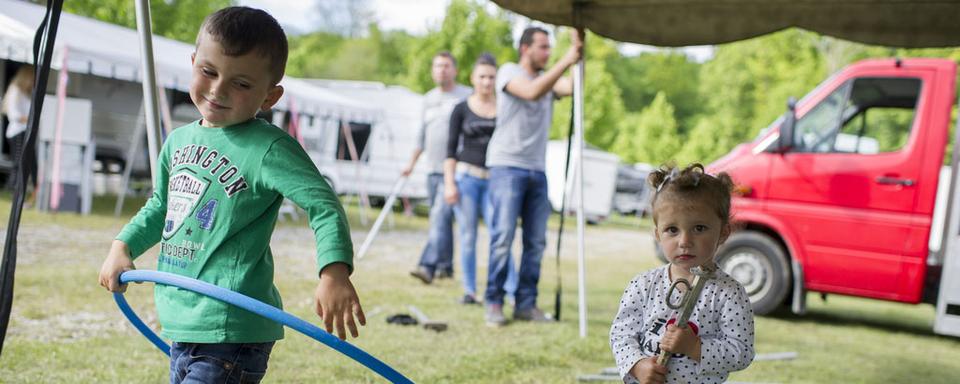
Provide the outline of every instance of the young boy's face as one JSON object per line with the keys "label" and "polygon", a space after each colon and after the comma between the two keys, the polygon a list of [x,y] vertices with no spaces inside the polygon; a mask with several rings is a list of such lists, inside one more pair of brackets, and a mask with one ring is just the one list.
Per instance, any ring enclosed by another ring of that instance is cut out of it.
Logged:
{"label": "young boy's face", "polygon": [[259,110],[267,110],[278,101],[283,92],[282,87],[272,84],[269,60],[254,51],[235,57],[224,54],[221,44],[206,32],[203,32],[192,58],[193,70],[190,91],[191,98],[203,117],[201,124],[206,127],[225,127],[246,121],[254,117]]}

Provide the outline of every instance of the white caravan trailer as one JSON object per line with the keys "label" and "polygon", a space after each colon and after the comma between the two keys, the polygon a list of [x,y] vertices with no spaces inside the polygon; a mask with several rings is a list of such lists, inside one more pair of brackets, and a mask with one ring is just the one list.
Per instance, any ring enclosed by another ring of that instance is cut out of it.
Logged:
{"label": "white caravan trailer", "polygon": [[[583,160],[583,172],[585,176],[583,185],[584,201],[584,215],[588,221],[597,222],[604,220],[610,215],[616,186],[617,173],[619,162],[619,156],[588,146],[584,149]],[[550,141],[547,146],[546,163],[546,174],[548,182],[548,196],[554,211],[560,211],[565,186],[564,179],[564,173],[567,151],[567,141]],[[567,212],[576,212],[576,192],[574,188],[567,193]],[[571,177],[575,165],[571,163]]]}
{"label": "white caravan trailer", "polygon": [[[138,134],[143,130],[142,94],[140,67],[139,37],[135,30],[63,12],[52,63],[53,70],[59,70],[66,54],[69,73],[67,92],[68,97],[90,100],[92,110],[90,116],[97,161],[103,166],[97,171],[108,171],[131,163],[135,174],[148,175],[146,140]],[[274,108],[274,113],[263,115],[285,129],[291,107],[295,107],[304,131],[343,120],[369,124],[381,113],[363,102],[352,100],[294,78],[285,77],[281,82],[285,89],[284,95]],[[158,84],[165,90],[159,99],[170,104],[172,127],[179,126],[200,117],[187,95],[191,73],[190,54],[195,50],[192,44],[155,36],[153,40]],[[0,85],[6,85],[15,66],[32,62],[33,33],[44,15],[45,7],[27,2],[10,0],[0,0]],[[57,99],[53,94],[57,85],[57,73],[51,71],[46,105]],[[139,136],[141,144],[138,151],[131,153],[130,149]]]}
{"label": "white caravan trailer", "polygon": [[[388,196],[414,151],[421,123],[422,95],[400,86],[390,86],[377,82],[310,79],[309,84],[349,98],[362,101],[379,112],[372,124],[352,123],[347,127],[331,128],[314,132],[321,137],[321,145],[307,145],[308,152],[326,176],[330,179],[338,193],[345,194],[363,193],[376,197]],[[427,198],[426,183],[426,164],[420,160],[404,187],[399,193],[400,197],[423,199]],[[349,128],[350,138],[354,145],[359,161],[353,160],[344,128]]]}

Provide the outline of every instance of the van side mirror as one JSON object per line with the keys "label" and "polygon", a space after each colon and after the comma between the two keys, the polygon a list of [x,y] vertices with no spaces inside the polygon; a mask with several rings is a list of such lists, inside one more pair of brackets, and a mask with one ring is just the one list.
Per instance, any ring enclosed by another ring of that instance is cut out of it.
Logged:
{"label": "van side mirror", "polygon": [[787,110],[784,115],[783,122],[778,130],[780,131],[778,146],[778,152],[785,152],[793,147],[794,130],[796,121],[796,99],[791,96],[787,102]]}

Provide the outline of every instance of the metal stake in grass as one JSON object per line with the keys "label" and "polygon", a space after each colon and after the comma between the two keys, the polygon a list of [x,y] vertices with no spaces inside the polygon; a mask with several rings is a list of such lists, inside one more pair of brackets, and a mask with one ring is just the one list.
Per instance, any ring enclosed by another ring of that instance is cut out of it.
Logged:
{"label": "metal stake in grass", "polygon": [[445,331],[448,327],[446,322],[431,320],[422,312],[416,307],[412,305],[408,305],[408,309],[416,316],[418,321],[422,324],[425,329],[432,330],[437,332],[441,332]]}

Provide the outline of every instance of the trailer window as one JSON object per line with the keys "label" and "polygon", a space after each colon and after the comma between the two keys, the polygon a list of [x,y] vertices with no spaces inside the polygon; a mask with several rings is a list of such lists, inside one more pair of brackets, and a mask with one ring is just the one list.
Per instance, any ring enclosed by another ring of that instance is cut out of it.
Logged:
{"label": "trailer window", "polygon": [[[800,120],[797,125],[797,150],[805,152],[873,154],[898,151],[906,144],[910,134],[922,83],[919,79],[909,78],[860,78],[846,84],[835,91]],[[838,100],[843,100],[842,104],[838,104]],[[841,111],[839,105],[843,106]]]}
{"label": "trailer window", "polygon": [[363,161],[368,161],[369,157],[365,155],[367,144],[371,134],[372,125],[368,124],[349,122],[348,124],[350,133],[348,137],[345,133],[342,124],[338,132],[337,160],[355,160],[359,158]]}

